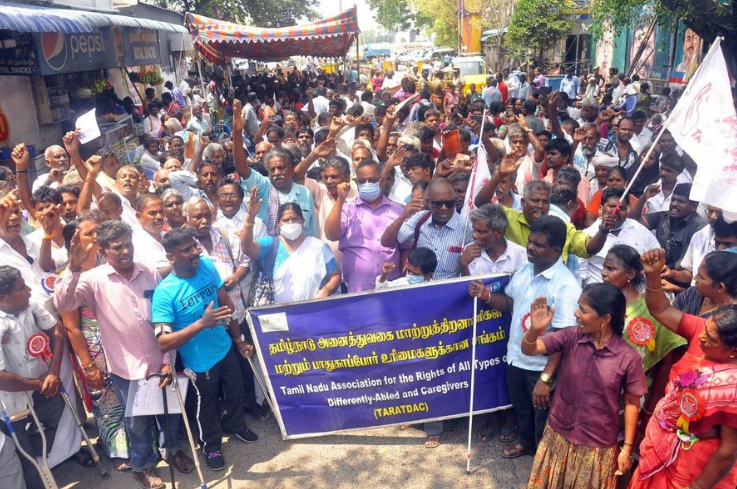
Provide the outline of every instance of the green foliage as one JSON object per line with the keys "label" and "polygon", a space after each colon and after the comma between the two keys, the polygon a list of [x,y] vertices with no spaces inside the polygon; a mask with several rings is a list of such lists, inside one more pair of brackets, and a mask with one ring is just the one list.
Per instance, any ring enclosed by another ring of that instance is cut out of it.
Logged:
{"label": "green foliage", "polygon": [[417,13],[417,24],[427,26],[430,33],[435,35],[434,43],[438,46],[457,46],[458,42],[458,19],[456,16],[456,2],[452,0],[411,0]]}
{"label": "green foliage", "polygon": [[408,0],[367,0],[368,7],[376,11],[375,19],[377,23],[389,31],[396,31],[405,30],[411,27],[412,23],[412,12]]}
{"label": "green foliage", "polygon": [[508,31],[504,39],[504,46],[516,55],[522,55],[538,53],[553,46],[560,40],[566,37],[571,30],[573,21],[563,16],[564,9],[568,4],[567,0],[519,0],[512,15]]}
{"label": "green foliage", "polygon": [[313,20],[319,16],[315,9],[319,0],[147,0],[148,3],[183,13],[190,12],[221,20],[268,28],[288,26],[298,24],[303,17]]}

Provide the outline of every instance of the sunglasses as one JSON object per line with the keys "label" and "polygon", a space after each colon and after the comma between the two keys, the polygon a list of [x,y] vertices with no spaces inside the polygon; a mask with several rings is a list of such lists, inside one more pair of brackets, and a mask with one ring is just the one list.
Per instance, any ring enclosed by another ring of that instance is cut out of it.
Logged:
{"label": "sunglasses", "polygon": [[436,209],[440,209],[444,207],[448,209],[454,209],[456,204],[455,200],[449,200],[447,201],[431,201],[432,206]]}

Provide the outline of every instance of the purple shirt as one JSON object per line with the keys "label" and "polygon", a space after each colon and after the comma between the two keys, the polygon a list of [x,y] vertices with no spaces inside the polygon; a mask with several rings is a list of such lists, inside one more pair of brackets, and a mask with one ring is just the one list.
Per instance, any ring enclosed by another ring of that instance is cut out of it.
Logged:
{"label": "purple shirt", "polygon": [[563,352],[557,376],[557,387],[548,419],[548,425],[572,444],[579,446],[608,448],[616,445],[620,427],[619,406],[623,394],[642,395],[647,394],[647,385],[641,358],[637,352],[619,336],[615,335],[603,348],[597,351],[590,335],[581,334],[579,327],[569,327],[540,336],[549,354]]}
{"label": "purple shirt", "polygon": [[109,370],[113,374],[128,380],[144,379],[148,374],[158,371],[161,365],[168,362],[159,348],[151,321],[151,301],[145,297],[147,291],[153,292],[161,278],[156,271],[136,262],[134,273],[130,281],[120,275],[107,263],[85,272],[72,272],[67,268],[55,285],[54,301],[59,311],[72,311],[87,303],[92,307],[100,328],[102,342]]}
{"label": "purple shirt", "polygon": [[399,217],[403,210],[402,206],[383,197],[381,203],[377,208],[373,209],[358,196],[355,200],[347,202],[343,205],[341,219],[339,245],[339,249],[343,254],[343,278],[348,286],[348,292],[355,292],[374,289],[375,283],[375,278],[381,274],[382,264],[389,261],[396,265],[395,272],[388,277],[389,281],[399,277],[399,250],[395,248],[388,248],[381,245],[380,240],[385,229]]}

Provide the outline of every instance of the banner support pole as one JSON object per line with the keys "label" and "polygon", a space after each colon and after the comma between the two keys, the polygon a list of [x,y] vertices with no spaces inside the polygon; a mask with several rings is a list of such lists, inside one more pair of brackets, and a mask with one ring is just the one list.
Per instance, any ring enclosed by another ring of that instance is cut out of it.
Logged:
{"label": "banner support pole", "polygon": [[472,354],[471,377],[470,381],[471,385],[470,390],[469,415],[469,422],[467,446],[467,460],[466,471],[467,475],[470,475],[471,457],[471,447],[473,427],[473,411],[475,387],[475,379],[476,341],[477,324],[478,304],[478,297],[474,297],[473,308],[473,319],[472,344]]}

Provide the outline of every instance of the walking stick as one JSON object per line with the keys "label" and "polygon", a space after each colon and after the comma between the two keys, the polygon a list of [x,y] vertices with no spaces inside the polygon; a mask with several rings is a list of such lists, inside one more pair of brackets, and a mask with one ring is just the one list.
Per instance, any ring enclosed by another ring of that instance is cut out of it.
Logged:
{"label": "walking stick", "polygon": [[[110,478],[110,474],[104,466],[98,453],[85,430],[82,422],[68,395],[64,385],[59,377],[60,385],[60,392],[63,400],[72,415],[76,425],[87,445],[91,455],[100,472],[100,476],[104,479]],[[50,351],[48,347],[48,337],[42,333],[36,333],[29,338],[28,353],[35,358],[41,358],[50,367],[50,358],[46,356],[46,352]],[[9,359],[7,360],[12,370],[16,371]]]}
{"label": "walking stick", "polygon": [[[174,382],[174,388],[180,408],[182,419],[184,423],[193,458],[200,482],[200,489],[208,489],[204,479],[199,460],[199,455],[195,445],[188,418],[185,408],[185,404],[178,386],[178,382]],[[184,373],[194,385],[197,376],[189,369],[185,369]],[[172,351],[171,360],[171,365],[175,364],[175,358]]]}
{"label": "walking stick", "polygon": [[[168,416],[169,416],[167,393],[166,392],[166,386],[162,386],[163,405],[164,413],[164,439],[166,447],[166,461],[169,466],[170,476],[171,477],[172,489],[176,489],[175,474],[172,460],[173,458],[171,451],[170,429]],[[147,380],[148,380],[154,377],[164,380],[170,376],[168,374],[161,372],[156,372],[147,376]],[[174,375],[173,381],[176,385],[177,380]]]}
{"label": "walking stick", "polygon": [[[2,409],[1,415],[14,442],[17,449],[21,454],[25,458],[32,464],[39,474],[46,489],[58,489],[58,486],[48,465],[47,456],[47,442],[43,426],[37,416],[33,407],[31,395],[26,390],[25,394],[27,398],[28,405],[27,409],[11,417],[7,413],[7,409],[1,398],[0,405]],[[42,465],[40,465],[34,456],[25,451],[19,442],[12,421],[18,421],[28,416],[30,413],[42,438]]]}

